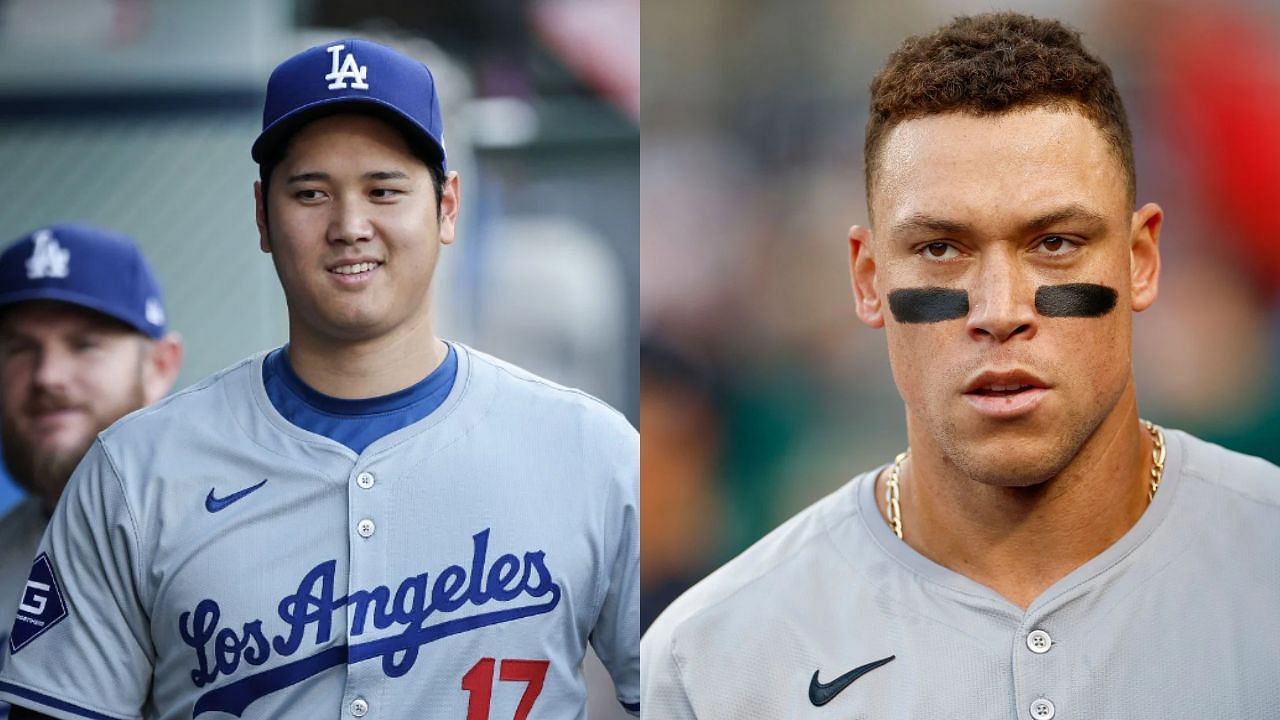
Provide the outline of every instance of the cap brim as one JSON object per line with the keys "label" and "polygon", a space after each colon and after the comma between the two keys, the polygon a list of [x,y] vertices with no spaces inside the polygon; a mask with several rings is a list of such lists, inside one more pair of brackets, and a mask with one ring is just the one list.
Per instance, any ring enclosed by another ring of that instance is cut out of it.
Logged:
{"label": "cap brim", "polygon": [[61,288],[45,287],[33,288],[0,294],[0,313],[14,305],[24,302],[43,300],[61,302],[85,308],[119,321],[145,335],[158,339],[164,335],[165,329],[150,324],[137,317],[132,317],[102,302],[97,298]]}
{"label": "cap brim", "polygon": [[344,97],[313,103],[299,108],[281,117],[261,133],[252,146],[251,153],[253,160],[262,165],[265,160],[278,159],[291,137],[304,125],[325,116],[348,112],[372,115],[381,119],[396,127],[404,136],[414,152],[431,161],[438,162],[443,169],[445,165],[445,151],[425,128],[393,106],[375,98],[362,98]]}

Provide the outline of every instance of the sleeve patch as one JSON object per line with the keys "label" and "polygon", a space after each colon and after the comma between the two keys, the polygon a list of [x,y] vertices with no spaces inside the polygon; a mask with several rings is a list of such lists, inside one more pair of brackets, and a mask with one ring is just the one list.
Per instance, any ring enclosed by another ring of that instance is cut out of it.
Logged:
{"label": "sleeve patch", "polygon": [[46,553],[41,553],[35,560],[18,607],[9,641],[11,654],[16,654],[38,637],[68,616],[67,606],[52,565]]}

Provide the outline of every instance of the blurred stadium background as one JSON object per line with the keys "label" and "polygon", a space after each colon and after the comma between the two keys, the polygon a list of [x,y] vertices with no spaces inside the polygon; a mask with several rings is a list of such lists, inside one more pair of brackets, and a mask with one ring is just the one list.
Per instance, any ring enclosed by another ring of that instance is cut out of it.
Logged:
{"label": "blurred stadium background", "polygon": [[1016,1],[996,5],[970,0],[901,0],[892,3],[839,0],[653,0],[644,4],[641,200],[642,611],[646,625],[683,589],[802,508],[864,470],[890,460],[906,444],[901,402],[892,383],[882,334],[862,326],[854,314],[847,262],[847,229],[866,220],[861,153],[870,79],[906,36],[927,32],[956,15],[1006,8],[1061,18],[1083,31],[1087,43],[1113,67],[1134,128],[1140,201],[1157,200],[1165,210],[1161,298],[1136,320],[1136,372],[1143,416],[1280,463],[1280,232],[1275,210],[1280,182],[1280,6],[1272,0]]}
{"label": "blurred stadium background", "polygon": [[[640,0],[477,0],[421,3],[369,0],[0,0],[0,243],[5,244],[42,225],[69,219],[99,224],[135,236],[162,280],[171,327],[184,335],[187,355],[177,387],[184,387],[252,353],[278,345],[286,339],[285,305],[270,260],[258,251],[251,186],[258,174],[248,150],[258,131],[267,76],[279,61],[306,47],[355,34],[389,44],[428,62],[440,81],[451,167],[462,175],[464,213],[459,242],[444,252],[435,288],[438,331],[568,385],[583,388],[624,411],[638,425],[639,162]],[[622,718],[606,675],[592,664],[591,718]],[[0,512],[13,503],[19,491],[0,473]]]}

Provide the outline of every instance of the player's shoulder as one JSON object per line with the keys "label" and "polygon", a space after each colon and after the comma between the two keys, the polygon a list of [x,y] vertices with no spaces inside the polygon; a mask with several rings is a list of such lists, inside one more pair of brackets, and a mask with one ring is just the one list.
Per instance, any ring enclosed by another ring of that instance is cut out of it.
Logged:
{"label": "player's shoulder", "polygon": [[1276,511],[1280,511],[1280,467],[1264,459],[1234,451],[1179,430],[1165,429],[1170,442],[1178,443],[1183,474],[1200,480],[1217,488],[1228,490],[1235,496],[1251,502],[1273,507]]}
{"label": "player's shoulder", "polygon": [[224,409],[227,402],[225,387],[228,383],[244,380],[265,352],[239,361],[213,374],[146,407],[137,410],[123,417],[101,433],[98,437],[108,446],[138,438],[152,437],[162,431],[171,431],[176,428],[206,424],[220,415],[225,415]]}
{"label": "player's shoulder", "polygon": [[830,582],[837,567],[848,567],[849,559],[858,555],[859,548],[839,548],[831,535],[838,532],[841,544],[850,538],[863,538],[857,496],[863,483],[872,482],[874,473],[864,473],[794,516],[688,590],[663,611],[646,633],[641,654],[667,652],[682,642],[708,643],[705,634],[719,632],[716,628],[737,627],[754,622],[766,623],[779,618],[770,616],[779,606],[778,598],[799,597],[811,591],[820,592]]}
{"label": "player's shoulder", "polygon": [[458,352],[466,355],[472,373],[491,381],[498,386],[496,395],[505,406],[519,408],[533,417],[545,418],[561,415],[587,420],[596,425],[635,433],[634,429],[624,415],[604,401],[580,389],[569,387],[540,376],[521,367],[461,343],[452,342]]}

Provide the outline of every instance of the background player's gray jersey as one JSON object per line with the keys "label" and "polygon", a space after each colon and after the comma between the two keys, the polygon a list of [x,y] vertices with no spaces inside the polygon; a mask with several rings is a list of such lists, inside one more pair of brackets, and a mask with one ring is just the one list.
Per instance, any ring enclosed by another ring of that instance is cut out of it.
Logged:
{"label": "background player's gray jersey", "polygon": [[278,414],[264,393],[260,355],[123,421],[102,434],[77,470],[41,544],[25,595],[43,609],[18,622],[0,681],[1,696],[59,718],[444,718],[449,719],[582,718],[585,693],[581,669],[587,639],[610,670],[623,703],[638,709],[638,435],[622,416],[587,395],[560,387],[457,344],[459,366],[454,391],[430,417],[378,440],[359,456],[340,444],[296,428]]}
{"label": "background player's gray jersey", "polygon": [[[654,624],[641,643],[644,715],[665,720],[763,718],[962,718],[966,720],[1139,719],[1276,717],[1280,700],[1280,468],[1168,430],[1168,455],[1163,481],[1152,504],[1133,528],[1111,547],[1045,591],[1025,612],[981,585],[929,561],[895,537],[875,506],[874,473],[864,474],[784,525],[680,598]],[[890,657],[840,690],[839,676]],[[819,708],[810,698],[811,686],[826,703]]]}
{"label": "background player's gray jersey", "polygon": [[[0,648],[7,644],[8,634],[27,579],[31,564],[47,522],[42,503],[38,497],[32,495],[25,498],[7,512],[0,520]],[[0,700],[0,720],[8,717],[8,704]],[[4,655],[0,650],[0,667],[4,666]]]}

